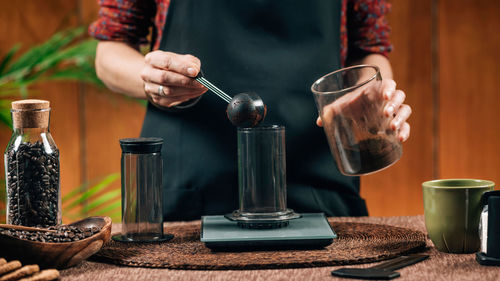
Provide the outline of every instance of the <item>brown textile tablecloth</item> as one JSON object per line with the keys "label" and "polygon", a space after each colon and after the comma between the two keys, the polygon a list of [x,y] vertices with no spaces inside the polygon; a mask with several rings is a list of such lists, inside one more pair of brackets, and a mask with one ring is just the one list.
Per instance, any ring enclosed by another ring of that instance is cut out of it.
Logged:
{"label": "brown textile tablecloth", "polygon": [[[245,270],[210,271],[192,270],[175,270],[128,267],[86,261],[75,267],[61,271],[62,280],[156,280],[267,280],[271,281],[276,280],[290,281],[295,280],[354,280],[331,277],[330,271],[341,267],[324,267],[293,269]],[[490,267],[480,266],[475,260],[475,254],[448,254],[439,252],[432,247],[432,242],[428,240],[429,251],[424,252],[430,255],[429,259],[412,266],[400,269],[401,277],[395,280],[484,280],[500,280],[500,267]],[[423,216],[413,216],[409,217],[390,217],[382,218],[372,217],[350,218],[336,218],[340,221],[365,222],[385,224],[410,228],[426,232]],[[366,264],[352,267],[369,267],[375,264]],[[119,225],[114,225],[113,232],[119,231]]]}

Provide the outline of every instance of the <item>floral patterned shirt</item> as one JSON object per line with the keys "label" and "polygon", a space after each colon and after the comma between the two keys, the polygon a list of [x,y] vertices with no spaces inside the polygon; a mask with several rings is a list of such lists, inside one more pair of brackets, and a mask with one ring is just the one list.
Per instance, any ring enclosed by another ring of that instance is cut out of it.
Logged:
{"label": "floral patterned shirt", "polygon": [[[168,15],[170,0],[98,0],[100,5],[99,18],[89,26],[89,33],[94,37],[101,40],[123,41],[135,46],[146,43],[151,43],[154,49],[158,49],[161,41],[163,29]],[[385,17],[390,9],[390,4],[383,0],[342,0],[340,36],[341,63],[343,67],[348,59],[355,59],[371,53],[378,53],[386,56],[392,49],[389,39],[390,28]],[[147,40],[152,27],[151,42]]]}

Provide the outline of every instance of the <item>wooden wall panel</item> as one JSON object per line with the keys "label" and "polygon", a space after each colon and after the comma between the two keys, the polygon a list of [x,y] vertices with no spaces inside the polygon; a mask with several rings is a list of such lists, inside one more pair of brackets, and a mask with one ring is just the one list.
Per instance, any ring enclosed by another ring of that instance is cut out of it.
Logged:
{"label": "wooden wall panel", "polygon": [[39,88],[39,93],[32,96],[35,98],[45,99],[51,101],[51,108],[50,131],[60,151],[61,192],[63,196],[81,185],[82,181],[81,175],[80,148],[81,139],[78,129],[80,125],[79,114],[78,95],[78,84],[70,82],[54,83],[43,85]]}
{"label": "wooden wall panel", "polygon": [[367,202],[369,213],[373,216],[412,215],[423,213],[421,183],[432,177],[433,164],[432,143],[432,98],[431,75],[432,69],[431,38],[431,0],[420,1],[404,0],[392,1],[392,10],[388,18],[390,24],[392,28],[391,39],[394,46],[394,50],[390,57],[394,73],[394,79],[398,84],[398,88],[404,90],[407,96],[406,103],[412,106],[413,112],[410,120],[411,130],[410,139],[403,145],[403,156],[397,164],[383,171],[370,175],[361,178],[361,194]]}
{"label": "wooden wall panel", "polygon": [[[81,105],[84,111],[85,123],[86,178],[90,180],[96,179],[116,172],[120,172],[120,162],[121,150],[119,144],[119,139],[129,137],[138,137],[140,133],[145,112],[145,107],[134,100],[112,92],[106,89],[97,89],[94,87],[86,87],[85,98]],[[88,24],[97,18],[99,8],[96,1],[87,1],[82,2],[81,9],[82,21]],[[119,186],[119,182],[115,182],[115,186]]]}
{"label": "wooden wall panel", "polygon": [[439,129],[439,169],[441,178],[479,178],[490,179],[500,183],[500,118],[498,113],[500,106],[500,96],[498,92],[500,67],[500,37],[497,32],[500,28],[500,1],[482,0],[478,1],[458,0],[440,0],[440,32],[440,83],[439,92],[440,96]]}
{"label": "wooden wall panel", "polygon": [[119,138],[138,137],[141,129],[145,111],[145,107],[141,105],[136,101],[131,99],[126,99],[119,95],[111,93],[107,90],[94,90],[87,91],[85,98],[85,113],[86,139],[85,139],[87,166],[87,175],[89,179],[96,179],[116,172],[120,172],[120,162],[121,150],[119,144]]}

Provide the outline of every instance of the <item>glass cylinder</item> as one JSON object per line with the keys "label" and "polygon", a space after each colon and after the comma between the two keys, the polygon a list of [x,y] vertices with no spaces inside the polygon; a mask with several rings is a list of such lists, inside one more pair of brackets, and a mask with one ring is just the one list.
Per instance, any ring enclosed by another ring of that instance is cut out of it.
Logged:
{"label": "glass cylinder", "polygon": [[23,100],[13,102],[11,111],[13,123],[13,134],[7,146],[4,156],[6,176],[7,209],[6,218],[7,223],[16,225],[46,227],[53,226],[61,223],[60,171],[59,151],[49,131],[50,110],[50,102],[42,100]]}
{"label": "glass cylinder", "polygon": [[286,187],[285,130],[283,126],[272,125],[250,128],[238,128],[238,169],[239,191],[239,209],[225,215],[226,218],[232,221],[236,221],[240,227],[249,228],[278,228],[288,225],[289,220],[300,218],[302,216],[296,213],[292,210],[287,208]]}
{"label": "glass cylinder", "polygon": [[286,211],[287,207],[286,200],[286,172],[285,129],[283,126],[270,126],[266,127],[246,128],[239,128],[237,137],[238,145],[238,152],[239,208],[240,214],[265,213],[274,214]]}
{"label": "glass cylinder", "polygon": [[326,75],[317,80],[311,87],[330,147],[340,172],[349,176],[368,174],[390,166],[399,160],[402,154],[402,146],[397,136],[398,132],[391,129],[390,123],[393,116],[386,117],[383,112],[387,102],[380,91],[382,79],[378,66],[359,65],[341,69]]}
{"label": "glass cylinder", "polygon": [[122,234],[112,238],[118,241],[142,241],[147,242],[162,241],[167,239],[163,232],[162,195],[162,166],[161,147],[164,141],[160,138],[131,138],[119,140],[122,150],[121,165],[122,205]]}

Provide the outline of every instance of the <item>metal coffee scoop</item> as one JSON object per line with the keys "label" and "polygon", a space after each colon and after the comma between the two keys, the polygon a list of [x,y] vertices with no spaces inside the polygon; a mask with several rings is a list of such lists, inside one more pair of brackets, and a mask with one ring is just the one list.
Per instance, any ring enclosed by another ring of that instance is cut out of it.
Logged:
{"label": "metal coffee scoop", "polygon": [[201,70],[195,79],[215,94],[228,103],[226,111],[227,116],[233,125],[244,128],[249,127],[253,127],[259,124],[265,117],[267,109],[260,96],[252,92],[238,94],[233,97],[228,95],[203,77]]}

